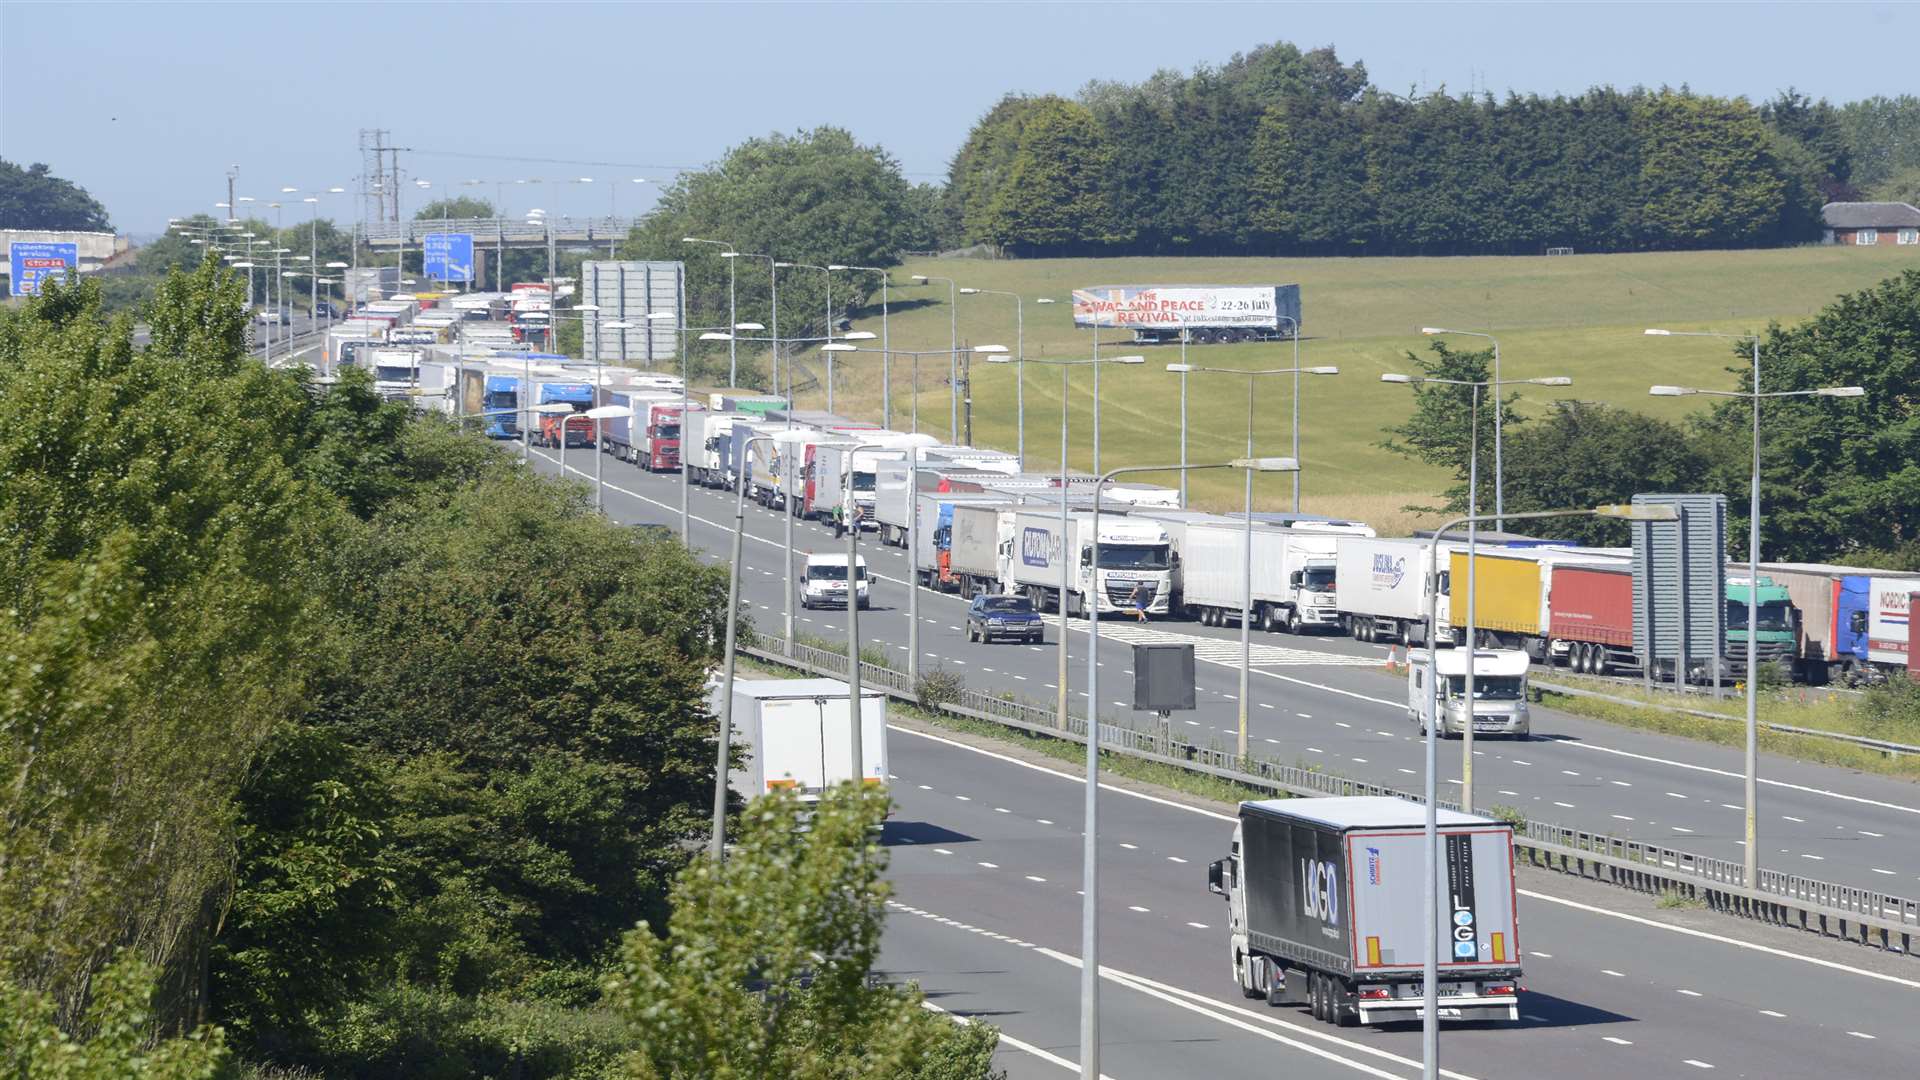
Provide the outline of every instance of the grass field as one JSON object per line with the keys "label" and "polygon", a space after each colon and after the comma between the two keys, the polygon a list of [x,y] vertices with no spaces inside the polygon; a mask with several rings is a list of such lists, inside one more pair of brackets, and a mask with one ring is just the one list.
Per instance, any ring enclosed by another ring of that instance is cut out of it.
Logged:
{"label": "grass field", "polygon": [[[1613,403],[1672,418],[1698,406],[1690,399],[1651,399],[1646,388],[1657,381],[1731,387],[1729,343],[1645,337],[1645,327],[1749,332],[1807,317],[1836,298],[1920,264],[1916,249],[1811,247],[1769,251],[1532,257],[1320,259],[920,260],[893,274],[891,344],[898,350],[946,349],[949,343],[948,287],[943,281],[917,286],[909,275],[924,274],[1025,296],[1025,350],[1033,358],[1083,358],[1091,353],[1090,333],[1072,328],[1069,296],[1075,286],[1134,283],[1301,284],[1304,365],[1339,365],[1341,375],[1302,379],[1302,499],[1307,510],[1360,517],[1392,534],[1414,524],[1399,506],[1429,498],[1445,478],[1378,447],[1385,427],[1406,417],[1408,389],[1378,382],[1382,372],[1409,370],[1405,352],[1426,348],[1418,327],[1437,325],[1499,334],[1504,377],[1571,376],[1570,388],[1528,388],[1519,409],[1537,413],[1553,395]],[[1105,368],[1102,375],[1102,466],[1178,461],[1178,377],[1163,369],[1180,358],[1178,346],[1130,346],[1124,332],[1108,331],[1102,354],[1144,353],[1145,366]],[[1189,377],[1189,461],[1218,461],[1243,453],[1246,427],[1246,379],[1223,376]],[[974,363],[974,443],[1012,450],[1016,445],[1014,367]],[[1026,390],[1028,458],[1036,469],[1057,468],[1061,395],[1058,369],[1029,366]],[[1014,301],[1005,295],[960,296],[961,346],[992,343],[1016,347]],[[837,358],[836,412],[879,420],[881,403],[879,357]],[[1254,443],[1261,454],[1284,454],[1290,445],[1290,376],[1259,381]],[[1290,343],[1192,346],[1188,362],[1223,367],[1292,367]],[[947,361],[944,356],[921,358],[920,429],[948,435]],[[1071,385],[1071,464],[1091,469],[1091,375],[1082,371]],[[1240,480],[1215,471],[1191,476],[1194,503],[1210,509],[1239,506]],[[1291,494],[1287,477],[1262,477],[1255,496],[1263,508],[1284,508]],[[896,359],[893,427],[908,427],[908,361]],[[877,308],[856,327],[880,333]],[[822,391],[802,395],[803,407],[824,407]],[[1484,344],[1474,338],[1458,338],[1462,349]],[[816,353],[805,362],[823,371]]]}

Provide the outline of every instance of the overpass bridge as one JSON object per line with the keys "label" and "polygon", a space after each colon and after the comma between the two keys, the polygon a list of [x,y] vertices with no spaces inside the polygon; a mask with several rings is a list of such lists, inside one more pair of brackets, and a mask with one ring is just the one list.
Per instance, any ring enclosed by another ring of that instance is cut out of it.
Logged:
{"label": "overpass bridge", "polygon": [[361,226],[361,240],[374,249],[418,248],[429,233],[470,233],[476,249],[543,249],[550,243],[560,246],[602,246],[625,239],[639,219],[631,217],[556,217],[545,221],[529,221],[523,218],[487,218],[431,219],[366,223]]}

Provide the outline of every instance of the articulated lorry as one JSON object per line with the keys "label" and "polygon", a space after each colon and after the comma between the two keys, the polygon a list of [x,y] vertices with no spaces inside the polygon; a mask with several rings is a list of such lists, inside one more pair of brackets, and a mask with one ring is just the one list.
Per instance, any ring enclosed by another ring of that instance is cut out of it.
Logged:
{"label": "articulated lorry", "polygon": [[546,412],[536,413],[537,421],[533,442],[538,445],[560,449],[592,447],[595,440],[593,421],[583,415],[593,404],[593,389],[586,383],[535,379],[535,405],[564,404],[572,406],[572,413]]}
{"label": "articulated lorry", "polygon": [[[1432,569],[1432,548],[1427,540],[1354,537],[1339,540],[1335,557],[1336,609],[1346,630],[1358,641],[1396,641],[1403,644],[1429,643],[1426,628],[1428,613],[1427,585]],[[1452,639],[1447,581],[1443,570],[1439,582],[1436,637],[1444,643]],[[1443,546],[1440,557],[1444,568],[1448,552]]]}
{"label": "articulated lorry", "polygon": [[[913,447],[933,442],[931,437],[889,432],[856,435],[857,443],[823,443],[815,450],[807,491],[807,515],[832,522],[837,536],[843,535],[848,522],[858,522],[861,528],[878,529],[877,509],[878,475],[881,467],[905,465]],[[854,450],[860,444],[884,447],[880,449]]]}
{"label": "articulated lorry", "polygon": [[949,525],[947,573],[957,582],[958,590],[964,596],[1005,593],[1012,590],[1013,538],[1017,532],[1016,521],[1021,505],[1014,501],[953,503]]}
{"label": "articulated lorry", "polygon": [[1511,824],[1440,808],[1436,817],[1441,852],[1434,872],[1439,912],[1426,911],[1424,880],[1428,855],[1423,834],[1425,808],[1404,799],[1371,796],[1273,800],[1242,802],[1227,857],[1209,864],[1209,890],[1226,898],[1232,972],[1243,995],[1276,1004],[1306,1004],[1315,1019],[1345,1027],[1413,1021],[1423,1017],[1425,939],[1429,931],[1438,935],[1437,1019],[1444,1021],[1519,1020],[1521,968]]}
{"label": "articulated lorry", "polygon": [[[1339,629],[1336,553],[1340,538],[1330,534],[1303,533],[1255,521],[1252,530],[1252,618],[1256,627],[1293,633]],[[1188,613],[1206,625],[1238,625],[1246,594],[1246,529],[1242,521],[1208,522],[1187,525],[1182,558],[1182,601]]]}
{"label": "articulated lorry", "polygon": [[[1038,508],[1019,512],[1014,523],[1012,577],[1015,588],[1026,593],[1038,611],[1058,611],[1063,603],[1068,614],[1082,614],[1090,602],[1098,613],[1142,611],[1161,616],[1169,612],[1172,589],[1172,542],[1159,522],[1129,518],[1125,513],[1102,511],[1099,524],[1099,567],[1092,566],[1093,516],[1089,510],[1068,510],[1064,533],[1059,512]],[[1062,560],[1067,562],[1067,597],[1061,597]]]}
{"label": "articulated lorry", "polygon": [[683,428],[683,437],[686,450],[685,461],[692,481],[708,488],[724,489],[733,486],[730,464],[731,434],[735,424],[752,423],[756,417],[741,413],[708,411],[695,413],[688,417]]}
{"label": "articulated lorry", "polygon": [[[777,789],[795,790],[803,801],[817,802],[827,788],[853,778],[852,743],[853,712],[848,684],[835,678],[734,680],[730,739],[744,751],[742,764],[729,770],[729,786],[749,801]],[[863,687],[859,712],[862,746],[861,779],[868,784],[882,784],[887,774],[886,697],[878,690]],[[718,715],[725,684],[716,681],[709,689],[709,707]]]}
{"label": "articulated lorry", "polygon": [[[648,472],[674,472],[681,467],[682,433],[684,429],[683,400],[678,393],[669,394],[650,390],[639,391],[624,388],[602,393],[605,403],[632,409],[633,418],[613,418],[604,422],[603,448],[617,458],[638,465]],[[701,409],[699,402],[685,402],[688,411]]]}
{"label": "articulated lorry", "polygon": [[[1835,680],[1851,683],[1877,681],[1890,672],[1907,670],[1912,656],[1909,623],[1911,593],[1920,592],[1920,574],[1824,564],[1762,563],[1759,571],[1785,589],[1800,615],[1796,668],[1802,680],[1817,686]],[[1762,611],[1759,618],[1763,630],[1776,621]],[[1736,664],[1744,661],[1743,648],[1730,653]],[[1744,576],[1745,565],[1733,565],[1727,572]],[[1737,616],[1744,625],[1744,609]]]}
{"label": "articulated lorry", "polygon": [[1091,329],[1107,328],[1132,330],[1136,344],[1179,342],[1185,333],[1188,341],[1199,344],[1288,339],[1298,333],[1300,310],[1299,285],[1241,286],[1203,285],[1116,285],[1074,289],[1072,298],[1075,327]]}

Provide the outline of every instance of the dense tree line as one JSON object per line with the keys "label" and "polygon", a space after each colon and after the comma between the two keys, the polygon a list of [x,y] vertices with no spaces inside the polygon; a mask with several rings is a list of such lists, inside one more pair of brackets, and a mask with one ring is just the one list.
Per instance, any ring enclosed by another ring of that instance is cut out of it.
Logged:
{"label": "dense tree line", "polygon": [[[95,282],[59,287],[0,314],[0,696],[0,1068],[7,1075],[206,1077],[233,1075],[233,1057],[341,1077],[716,1075],[647,1041],[664,1008],[695,1016],[702,1004],[608,983],[659,934],[684,932],[675,908],[720,887],[691,855],[705,833],[715,765],[703,683],[719,646],[726,580],[671,542],[638,537],[600,517],[577,486],[537,478],[485,440],[381,399],[362,371],[321,392],[299,372],[267,369],[247,355],[243,283],[211,259],[165,280],[147,309],[152,344],[135,348],[130,318],[105,319]],[[982,1077],[993,1036],[921,1020],[911,991],[872,991],[859,1025],[829,1010],[818,1042],[838,1047],[839,1076]],[[820,873],[781,885],[797,910],[876,936],[881,913],[865,841],[872,808],[852,807],[853,824],[818,835]],[[780,928],[813,942],[822,926],[790,916]],[[866,900],[839,910],[824,902],[850,889]],[[746,953],[776,941],[730,941]],[[853,832],[852,852],[825,849]]]}
{"label": "dense tree line", "polygon": [[0,228],[40,230],[111,231],[112,226],[106,209],[84,189],[70,181],[51,174],[49,165],[37,163],[24,167],[0,158]]}
{"label": "dense tree line", "polygon": [[978,121],[950,164],[945,223],[956,241],[997,244],[1016,254],[1421,254],[1536,253],[1549,245],[1608,251],[1777,245],[1818,239],[1820,205],[1902,183],[1920,153],[1920,99],[1874,99],[1837,108],[1788,89],[1761,106],[1677,89],[1595,89],[1573,96],[1431,94],[1414,100],[1369,86],[1362,65],[1343,65],[1329,48],[1307,53],[1280,43],[1186,75],[1165,71],[1138,85],[1093,82],[1074,99],[1009,95]]}
{"label": "dense tree line", "polygon": [[[1920,385],[1920,271],[1908,271],[1871,289],[1841,297],[1814,317],[1789,329],[1771,325],[1761,340],[1761,390],[1767,393],[1856,384],[1866,391],[1862,399],[1768,398],[1762,413],[1762,550],[1768,560],[1827,562],[1920,569],[1920,418],[1913,389]],[[1730,537],[1745,536],[1752,446],[1750,403],[1735,398],[1680,424],[1594,403],[1562,402],[1542,418],[1517,412],[1511,395],[1503,399],[1506,508],[1513,512],[1581,507],[1625,501],[1638,491],[1707,491],[1727,495]],[[1470,391],[1457,385],[1415,385],[1415,410],[1407,422],[1388,429],[1387,447],[1448,471],[1455,480],[1437,509],[1458,513],[1467,506],[1470,441]],[[1427,355],[1407,354],[1410,363],[1427,376],[1468,381],[1490,378],[1491,351],[1461,352],[1434,341]],[[1489,514],[1493,505],[1492,418],[1495,402],[1487,397],[1480,406],[1478,511]],[[1596,519],[1570,519],[1552,524],[1552,534],[1601,545],[1625,543],[1625,525]],[[1730,342],[1728,389],[1752,388],[1751,345]]]}

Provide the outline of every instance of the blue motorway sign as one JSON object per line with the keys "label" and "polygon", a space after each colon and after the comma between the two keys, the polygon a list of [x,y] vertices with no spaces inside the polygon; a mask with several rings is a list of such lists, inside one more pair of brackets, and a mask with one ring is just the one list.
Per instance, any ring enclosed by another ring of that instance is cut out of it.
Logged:
{"label": "blue motorway sign", "polygon": [[41,291],[41,280],[46,277],[64,277],[68,270],[78,271],[79,261],[76,243],[12,242],[9,247],[10,294],[15,297],[38,295]]}
{"label": "blue motorway sign", "polygon": [[472,234],[444,233],[430,233],[423,236],[424,272],[429,278],[449,282],[472,282],[474,278],[474,247]]}

